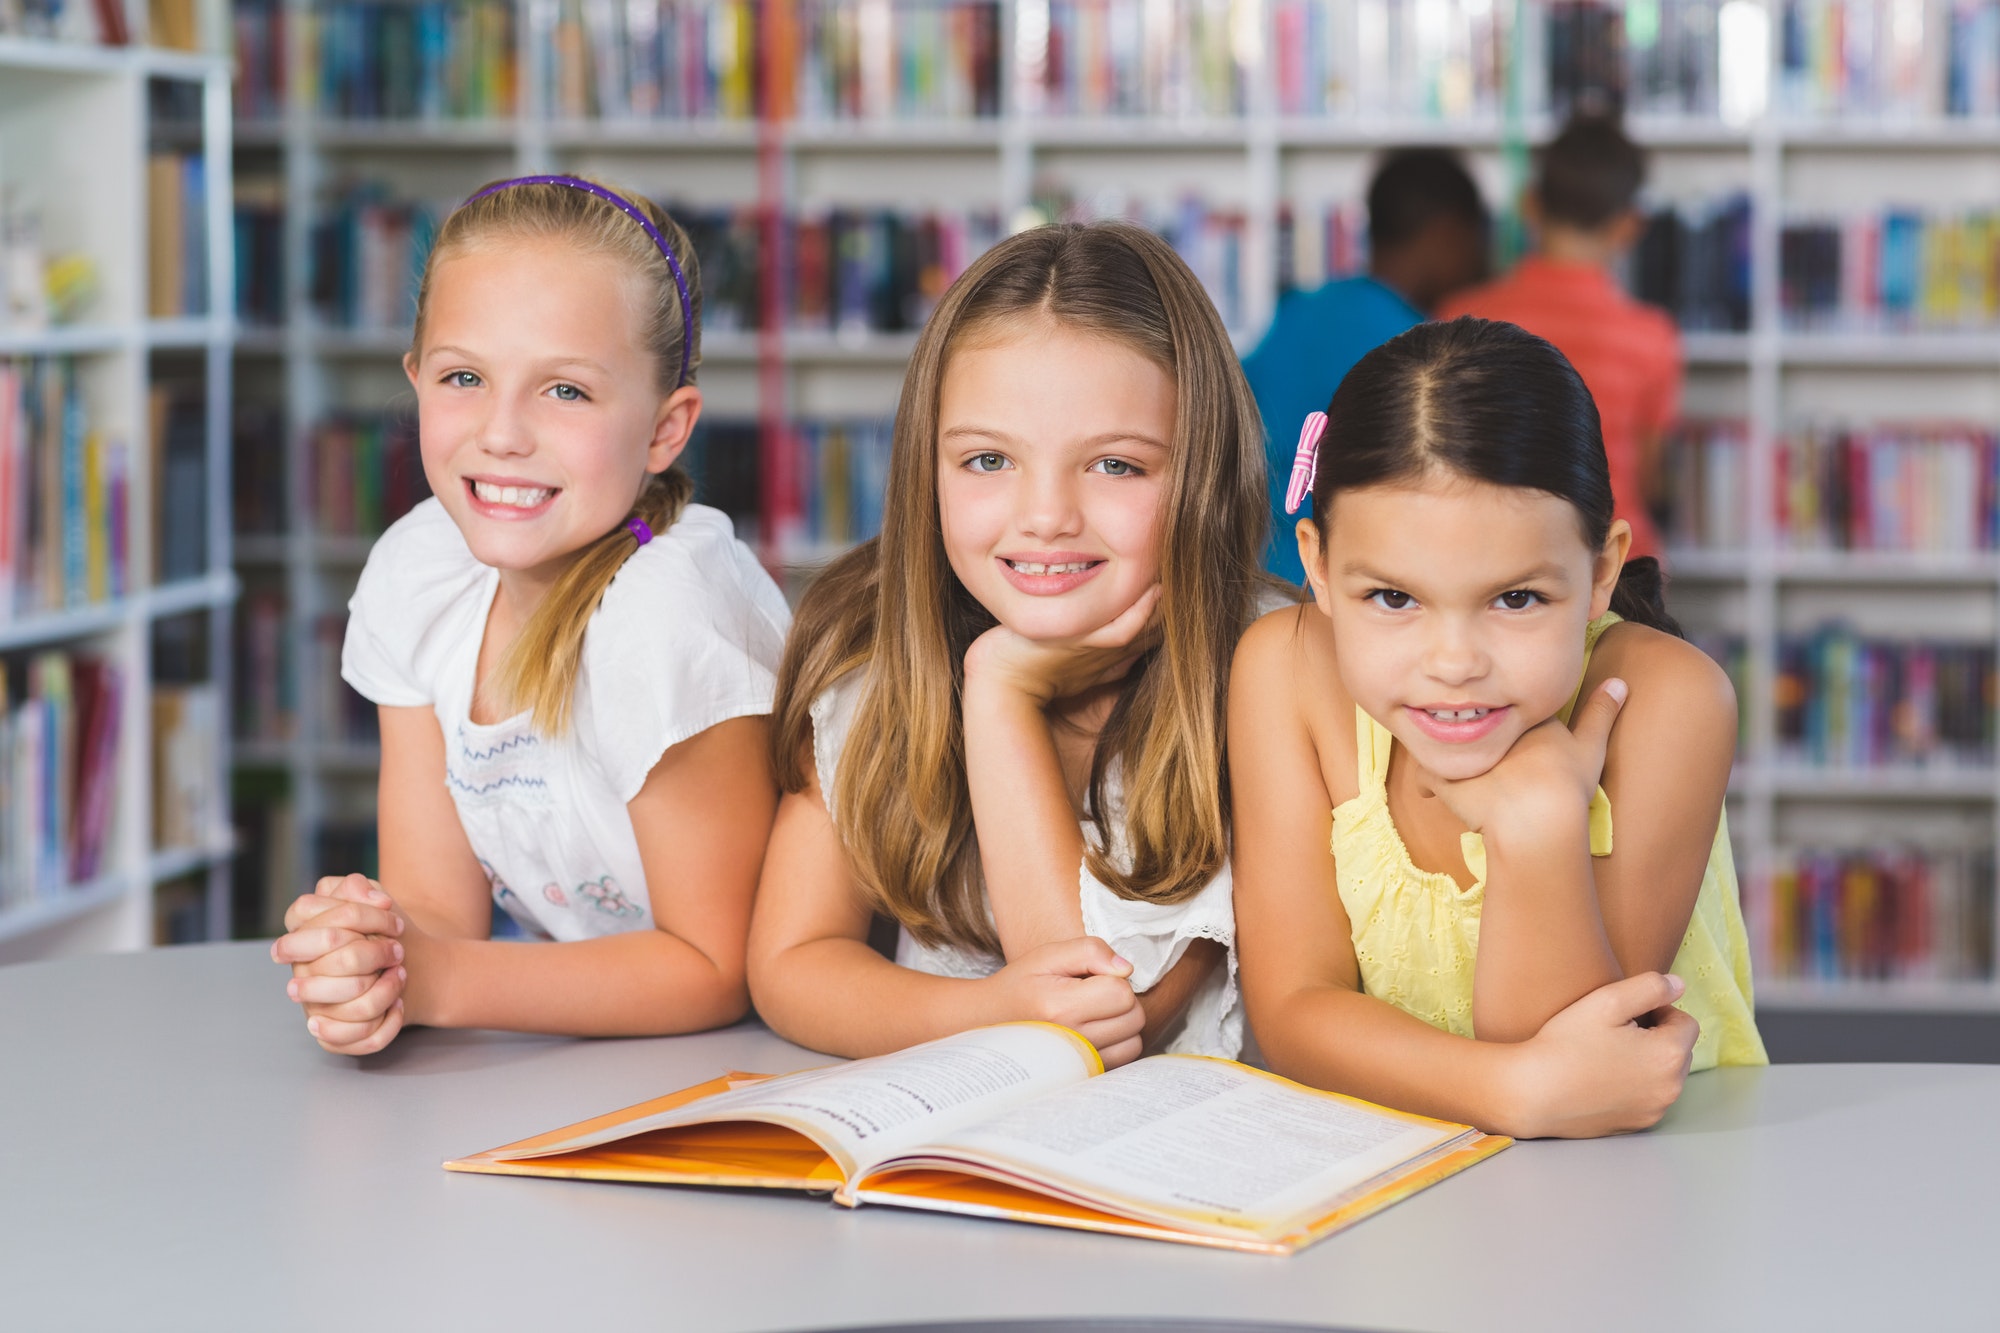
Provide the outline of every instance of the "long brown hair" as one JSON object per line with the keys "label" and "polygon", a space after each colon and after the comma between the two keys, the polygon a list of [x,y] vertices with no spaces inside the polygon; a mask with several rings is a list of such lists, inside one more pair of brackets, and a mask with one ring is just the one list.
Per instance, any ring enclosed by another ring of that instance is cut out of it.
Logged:
{"label": "long brown hair", "polygon": [[[698,261],[686,231],[663,210],[639,194],[607,185],[644,213],[671,246],[686,276],[689,296],[687,374],[681,379],[683,324],[679,290],[667,261],[642,227],[610,202],[578,189],[553,184],[521,184],[496,191],[456,209],[441,226],[427,258],[419,288],[411,356],[421,357],[430,291],[439,265],[459,252],[497,240],[558,240],[582,253],[610,256],[636,281],[643,295],[640,336],[654,359],[658,391],[665,397],[682,383],[693,384],[700,361],[701,287]],[[539,730],[554,737],[567,730],[586,629],[611,582],[638,545],[623,523],[583,548],[537,607],[482,689],[507,706],[526,706]],[[646,480],[630,512],[657,534],[665,533],[679,517],[694,492],[691,477],[677,465]]]}
{"label": "long brown hair", "polygon": [[[1157,644],[1140,658],[1097,738],[1086,805],[1100,836],[1086,840],[1089,871],[1123,898],[1160,903],[1185,901],[1220,871],[1228,854],[1228,796],[1223,749],[1228,667],[1237,639],[1255,612],[1266,512],[1261,422],[1225,329],[1197,279],[1163,239],[1126,223],[1040,227],[1005,240],[972,265],[943,296],[912,353],[895,421],[882,534],[831,565],[804,598],[781,666],[772,745],[781,783],[790,792],[806,787],[813,699],[851,671],[866,674],[828,802],[860,886],[870,901],[925,943],[998,950],[984,898],[966,774],[961,707],[964,654],[994,619],[954,576],[942,542],[935,449],[941,387],[953,351],[1023,321],[1045,321],[1127,346],[1168,372],[1177,387],[1162,538]],[[1123,829],[1106,829],[1105,778],[1113,762],[1122,769]],[[1131,868],[1115,866],[1106,850],[1116,840]]]}

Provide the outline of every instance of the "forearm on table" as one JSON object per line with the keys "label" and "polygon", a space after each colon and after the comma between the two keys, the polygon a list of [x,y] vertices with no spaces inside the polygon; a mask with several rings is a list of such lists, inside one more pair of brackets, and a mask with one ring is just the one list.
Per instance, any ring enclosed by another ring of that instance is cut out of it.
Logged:
{"label": "forearm on table", "polygon": [[1477,1041],[1445,1032],[1377,998],[1339,986],[1319,986],[1295,991],[1250,1007],[1251,1024],[1264,1059],[1274,1072],[1308,1085],[1432,1117],[1471,1124],[1491,1132],[1508,1132],[1518,1113],[1511,1077],[1518,1049],[1503,1043]]}
{"label": "forearm on table", "polygon": [[1146,1017],[1141,1041],[1147,1050],[1154,1049],[1162,1037],[1182,1016],[1198,988],[1220,967],[1225,965],[1226,951],[1223,945],[1208,939],[1190,940],[1182,956],[1155,985],[1137,996]]}
{"label": "forearm on table", "polygon": [[1482,1038],[1508,1043],[1532,1037],[1550,1017],[1586,994],[1624,975],[1606,933],[1588,847],[1588,829],[1580,819],[1574,827],[1540,824],[1523,837],[1487,836],[1488,878],[1481,915],[1473,1004],[1474,1031]]}
{"label": "forearm on table", "polygon": [[700,1031],[734,1022],[748,1010],[748,995],[741,968],[724,968],[686,940],[655,928],[586,940],[557,943],[434,938],[420,942],[425,954],[410,957],[406,1006],[411,1022],[447,1027],[475,1027],[581,1036],[640,1036]]}
{"label": "forearm on table", "polygon": [[863,940],[829,937],[797,944],[774,953],[752,969],[758,1015],[781,1037],[808,1048],[850,1058],[881,1054],[1019,1015],[992,1012],[991,992],[983,981],[941,977],[899,965],[881,956]]}
{"label": "forearm on table", "polygon": [[1047,718],[1035,700],[998,685],[985,686],[969,680],[963,708],[968,784],[984,879],[1004,957],[1013,960],[1042,945],[1083,935],[1079,879],[1085,843],[1066,792],[1061,766]]}

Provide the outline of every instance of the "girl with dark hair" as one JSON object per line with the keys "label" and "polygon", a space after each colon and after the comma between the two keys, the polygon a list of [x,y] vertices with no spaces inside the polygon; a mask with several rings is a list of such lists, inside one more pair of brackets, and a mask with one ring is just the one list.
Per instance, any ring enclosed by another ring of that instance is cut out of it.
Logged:
{"label": "girl with dark hair", "polygon": [[1248,631],[1234,660],[1229,723],[1239,950],[1251,1028],[1273,1069],[1312,1084],[1518,1136],[1583,1136],[1645,1128],[1665,1113],[1690,1069],[1767,1061],[1752,1015],[1747,945],[1723,808],[1736,731],[1736,702],[1722,670],[1682,639],[1660,603],[1657,565],[1625,561],[1631,529],[1616,519],[1597,413],[1582,380],[1554,347],[1512,325],[1469,318],[1417,327],[1363,357],[1302,435],[1288,507],[1313,500],[1296,536],[1316,606],[1273,612]]}

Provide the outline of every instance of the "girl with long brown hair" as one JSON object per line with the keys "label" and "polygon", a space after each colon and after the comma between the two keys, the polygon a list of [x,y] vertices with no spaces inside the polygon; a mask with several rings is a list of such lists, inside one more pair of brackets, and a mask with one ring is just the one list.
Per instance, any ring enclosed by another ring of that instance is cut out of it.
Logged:
{"label": "girl with long brown hair", "polygon": [[[1228,663],[1237,637],[1259,610],[1264,478],[1259,417],[1221,322],[1196,279],[1162,239],[1127,224],[1036,228],[995,246],[949,289],[917,342],[898,407],[882,535],[831,565],[806,596],[781,669],[773,739],[783,796],[761,882],[749,956],[758,1012],[784,1036],[850,1057],[885,1051],[986,1022],[1041,1018],[1078,1028],[1115,1064],[1149,1046],[1235,1055],[1242,1036],[1233,965],[1224,726]],[[894,962],[869,946],[876,918],[895,927]]]}
{"label": "girl with long brown hair", "polygon": [[[381,1049],[406,1022],[601,1036],[687,1032],[734,1021],[748,1006],[743,962],[752,895],[778,792],[769,770],[767,724],[788,612],[779,592],[720,512],[690,503],[691,480],[675,466],[699,415],[699,277],[686,234],[652,203],[583,178],[545,175],[487,186],[445,220],[425,266],[405,369],[417,395],[421,459],[436,498],[420,505],[375,543],[351,605],[342,676],[378,706],[383,736],[378,814],[381,880],[331,876],[293,904],[272,956],[293,966],[289,990],[324,1048],[354,1055]],[[489,939],[494,906],[514,918],[531,942]]]}

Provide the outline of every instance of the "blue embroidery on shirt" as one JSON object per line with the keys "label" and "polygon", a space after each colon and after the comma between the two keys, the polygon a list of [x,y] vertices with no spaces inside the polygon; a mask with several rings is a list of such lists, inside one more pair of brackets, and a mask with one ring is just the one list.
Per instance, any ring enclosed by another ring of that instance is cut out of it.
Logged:
{"label": "blue embroidery on shirt", "polygon": [[527,732],[485,750],[475,750],[470,748],[462,726],[459,733],[461,757],[469,762],[488,761],[518,747],[532,746],[538,743],[537,737],[531,732]]}

